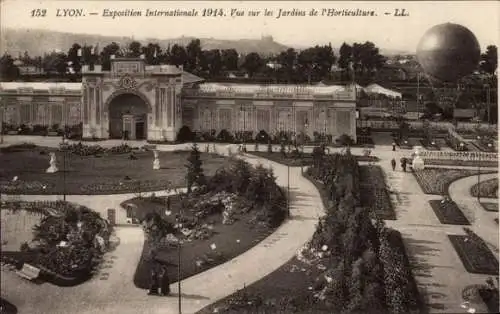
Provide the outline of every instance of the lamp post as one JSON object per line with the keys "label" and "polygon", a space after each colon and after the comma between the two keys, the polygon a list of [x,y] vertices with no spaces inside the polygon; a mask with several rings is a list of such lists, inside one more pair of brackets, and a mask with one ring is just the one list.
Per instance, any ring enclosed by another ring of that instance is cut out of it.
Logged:
{"label": "lamp post", "polygon": [[[479,203],[480,201],[480,169],[481,163],[480,165],[481,159],[481,152],[478,152],[478,184],[477,199]],[[477,136],[478,141],[482,140],[480,136]]]}
{"label": "lamp post", "polygon": [[303,175],[303,170],[304,162],[303,162],[305,146],[306,142],[307,131],[308,127],[308,122],[307,119],[304,125],[304,135],[302,141],[302,146],[301,163],[301,172]]}
{"label": "lamp post", "polygon": [[487,116],[488,122],[487,120],[488,126],[490,123],[491,116],[490,109],[490,101],[491,103],[490,96],[490,86],[489,84],[485,84],[484,86],[486,90],[486,98],[487,112]]}
{"label": "lamp post", "polygon": [[290,217],[290,165],[291,164],[287,163],[287,216]]}
{"label": "lamp post", "polygon": [[243,151],[246,151],[246,111],[243,105],[240,105],[240,112],[243,116],[243,130],[242,134],[243,138]]}
{"label": "lamp post", "polygon": [[66,150],[64,150],[63,153],[63,201],[66,201]]}
{"label": "lamp post", "polygon": [[[179,233],[178,244],[178,268],[177,275],[178,283],[177,281],[178,287],[178,314],[182,314],[181,292],[181,243],[182,225],[183,205],[183,201],[181,196],[180,208],[179,206],[179,214],[177,219],[177,223],[180,234]],[[170,201],[169,203],[169,208],[170,206]]]}

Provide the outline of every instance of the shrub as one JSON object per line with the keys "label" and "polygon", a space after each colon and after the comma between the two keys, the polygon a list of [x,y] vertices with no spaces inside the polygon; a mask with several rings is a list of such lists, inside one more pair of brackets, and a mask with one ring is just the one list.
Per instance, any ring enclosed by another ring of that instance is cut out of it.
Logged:
{"label": "shrub", "polygon": [[354,144],[354,140],[348,135],[347,134],[343,134],[335,141],[341,145],[345,146],[349,146],[353,144]]}
{"label": "shrub", "polygon": [[228,130],[224,129],[220,131],[216,138],[218,140],[216,141],[230,143],[234,141],[234,137],[232,136]]}
{"label": "shrub", "polygon": [[194,135],[190,128],[188,126],[184,125],[179,130],[176,139],[177,141],[182,143],[185,142],[190,142],[194,140]]}
{"label": "shrub", "polygon": [[265,130],[261,130],[256,136],[256,142],[261,143],[269,143],[271,141],[271,137],[269,135]]}
{"label": "shrub", "polygon": [[191,152],[188,158],[188,164],[186,165],[187,171],[187,185],[188,193],[190,193],[194,184],[200,187],[206,185],[206,180],[202,166],[202,162],[200,152],[198,148],[197,144],[193,144]]}

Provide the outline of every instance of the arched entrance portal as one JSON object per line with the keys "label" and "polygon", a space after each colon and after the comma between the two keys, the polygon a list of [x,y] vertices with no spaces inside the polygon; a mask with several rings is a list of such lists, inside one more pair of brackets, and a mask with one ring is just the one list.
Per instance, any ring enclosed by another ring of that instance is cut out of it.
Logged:
{"label": "arched entrance portal", "polygon": [[148,104],[140,96],[130,93],[124,93],[113,98],[109,104],[109,138],[138,139],[146,139],[147,135],[147,116],[149,109]]}

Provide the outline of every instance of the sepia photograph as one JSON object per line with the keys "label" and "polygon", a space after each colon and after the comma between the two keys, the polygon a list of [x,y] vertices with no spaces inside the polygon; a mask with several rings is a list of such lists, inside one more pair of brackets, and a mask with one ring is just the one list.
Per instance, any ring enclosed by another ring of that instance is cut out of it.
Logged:
{"label": "sepia photograph", "polygon": [[500,39],[500,1],[254,1],[0,0],[0,155],[1,273],[0,314],[315,314],[366,314],[499,313],[498,118],[498,47]]}

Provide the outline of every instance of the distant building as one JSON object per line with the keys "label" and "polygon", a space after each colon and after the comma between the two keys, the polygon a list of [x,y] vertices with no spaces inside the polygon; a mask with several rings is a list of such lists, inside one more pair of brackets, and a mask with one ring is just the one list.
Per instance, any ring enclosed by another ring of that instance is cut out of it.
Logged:
{"label": "distant building", "polygon": [[171,65],[147,66],[142,58],[111,58],[111,71],[103,71],[98,64],[91,70],[88,65],[82,68],[82,83],[0,83],[0,99],[4,123],[15,125],[70,125],[83,124],[83,138],[121,138],[125,132],[133,139],[164,140],[173,141],[181,127],[185,126],[194,131],[212,131],[219,132],[224,129],[233,133],[239,131],[252,131],[254,136],[263,129],[270,135],[279,131],[294,132],[304,132],[312,137],[314,132],[330,134],[334,139],[345,133],[356,140],[356,96],[353,88],[346,86],[255,85],[251,84],[205,83],[203,79]]}

